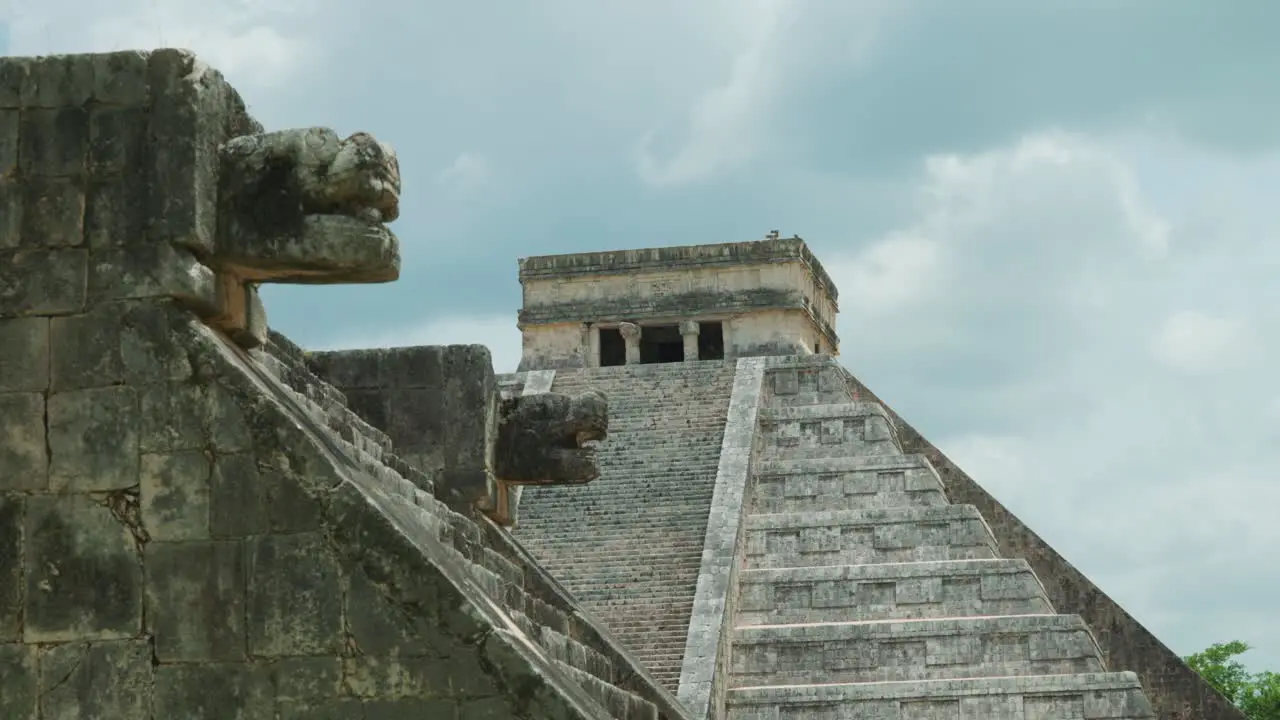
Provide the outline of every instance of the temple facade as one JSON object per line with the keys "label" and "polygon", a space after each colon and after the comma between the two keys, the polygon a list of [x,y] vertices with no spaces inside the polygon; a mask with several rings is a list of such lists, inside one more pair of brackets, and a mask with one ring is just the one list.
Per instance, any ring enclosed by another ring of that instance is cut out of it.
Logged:
{"label": "temple facade", "polygon": [[524,342],[520,371],[732,359],[768,355],[838,354],[838,340],[834,328],[838,308],[836,287],[801,237],[780,238],[774,233],[759,241],[528,257],[519,260],[519,278],[523,288],[523,305],[518,318]]}

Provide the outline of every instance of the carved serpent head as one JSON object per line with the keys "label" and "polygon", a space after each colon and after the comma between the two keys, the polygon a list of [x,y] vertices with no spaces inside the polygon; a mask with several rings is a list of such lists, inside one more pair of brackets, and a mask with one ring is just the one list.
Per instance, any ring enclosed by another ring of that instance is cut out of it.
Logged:
{"label": "carved serpent head", "polygon": [[607,399],[599,392],[592,391],[577,396],[549,393],[503,400],[495,454],[495,470],[498,477],[509,484],[533,484],[542,485],[583,484],[599,477],[594,448],[586,444],[606,439],[608,429]]}

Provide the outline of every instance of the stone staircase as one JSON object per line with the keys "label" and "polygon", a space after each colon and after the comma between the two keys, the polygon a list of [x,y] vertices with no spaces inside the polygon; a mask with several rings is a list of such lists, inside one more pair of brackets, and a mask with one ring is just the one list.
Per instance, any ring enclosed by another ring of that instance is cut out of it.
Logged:
{"label": "stone staircase", "polygon": [[923,457],[902,454],[892,423],[878,404],[852,401],[834,365],[809,362],[777,366],[767,373],[759,416],[761,434],[744,526],[743,549],[731,640],[727,716],[732,720],[852,720],[949,720],[967,718],[998,720],[1134,719],[1155,717],[1134,673],[1109,673],[1094,638],[1079,616],[1057,615],[1025,560],[1002,559],[986,522],[972,506],[949,504],[936,472]]}
{"label": "stone staircase", "polygon": [[[514,534],[565,587],[645,664],[657,679],[674,693],[678,684],[734,373],[733,362],[704,361],[688,363],[632,366],[557,371],[552,391],[573,393],[595,388],[606,394],[609,404],[609,438],[599,446],[600,478],[587,486],[555,488],[524,488]],[[502,379],[509,393],[519,384],[513,375]]]}
{"label": "stone staircase", "polygon": [[[555,585],[502,528],[455,513],[433,497],[430,479],[392,454],[390,439],[347,408],[344,395],[311,372],[306,363],[304,352],[281,334],[272,333],[267,345],[252,354],[262,369],[281,383],[280,390],[289,394],[300,409],[336,434],[337,448],[386,483],[388,493],[430,519],[433,527],[470,570],[475,579],[528,637],[538,643],[556,668],[595,699],[609,716],[618,720],[678,720],[680,711],[662,713],[656,704],[620,686],[636,680],[636,672],[590,646],[587,641],[606,642],[592,620],[572,611]],[[674,708],[674,698],[665,705]]]}

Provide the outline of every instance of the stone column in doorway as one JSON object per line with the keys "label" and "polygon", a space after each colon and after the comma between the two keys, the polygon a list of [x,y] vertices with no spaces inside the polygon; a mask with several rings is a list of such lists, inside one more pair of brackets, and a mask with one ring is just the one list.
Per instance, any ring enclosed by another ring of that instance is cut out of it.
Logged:
{"label": "stone column in doorway", "polygon": [[685,320],[679,323],[679,331],[683,340],[683,357],[685,361],[694,361],[699,359],[699,344],[700,324],[696,321]]}
{"label": "stone column in doorway", "polygon": [[581,367],[587,368],[596,366],[597,364],[594,360],[594,355],[591,341],[592,337],[592,327],[590,323],[584,322],[580,324],[580,339],[579,352],[581,356]]}
{"label": "stone column in doorway", "polygon": [[626,364],[630,365],[641,364],[640,348],[641,327],[633,323],[624,322],[619,324],[619,331],[623,338],[625,344],[626,356]]}

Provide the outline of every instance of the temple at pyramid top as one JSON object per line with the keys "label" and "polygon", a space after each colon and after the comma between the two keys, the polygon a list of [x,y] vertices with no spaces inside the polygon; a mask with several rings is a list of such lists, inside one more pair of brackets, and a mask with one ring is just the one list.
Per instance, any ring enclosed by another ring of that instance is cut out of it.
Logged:
{"label": "temple at pyramid top", "polygon": [[523,305],[518,317],[524,343],[520,370],[591,367],[723,359],[767,355],[838,354],[838,340],[834,328],[838,310],[836,286],[801,237],[781,238],[776,231],[758,241],[526,257],[519,260],[519,278],[523,288]]}

